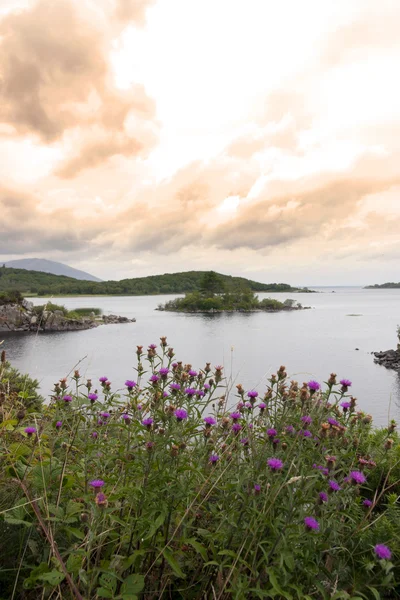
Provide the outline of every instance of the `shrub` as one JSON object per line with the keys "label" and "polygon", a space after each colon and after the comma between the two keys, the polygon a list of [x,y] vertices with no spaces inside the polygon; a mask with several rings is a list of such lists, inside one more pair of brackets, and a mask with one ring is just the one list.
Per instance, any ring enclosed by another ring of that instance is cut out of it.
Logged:
{"label": "shrub", "polygon": [[21,293],[17,290],[14,290],[10,291],[0,292],[0,307],[1,305],[12,304],[21,304],[23,300],[23,297]]}
{"label": "shrub", "polygon": [[124,390],[114,390],[105,376],[100,378],[97,392],[75,372],[70,385],[63,379],[55,386],[51,403],[19,423],[10,423],[2,432],[0,495],[3,500],[3,543],[7,543],[9,561],[3,573],[3,595],[11,595],[14,585],[18,597],[31,598],[57,596],[67,599],[190,598],[249,599],[268,598],[307,599],[396,597],[396,583],[399,579],[400,521],[398,501],[399,440],[393,424],[382,430],[373,430],[370,416],[356,410],[356,400],[348,394],[350,381],[337,382],[332,373],[323,392],[315,380],[301,385],[288,381],[284,366],[271,376],[262,395],[238,385],[235,405],[228,410],[229,392],[225,385],[222,367],[194,369],[176,361],[164,337],[159,350],[152,344],[145,353],[138,347],[137,381],[126,381]]}

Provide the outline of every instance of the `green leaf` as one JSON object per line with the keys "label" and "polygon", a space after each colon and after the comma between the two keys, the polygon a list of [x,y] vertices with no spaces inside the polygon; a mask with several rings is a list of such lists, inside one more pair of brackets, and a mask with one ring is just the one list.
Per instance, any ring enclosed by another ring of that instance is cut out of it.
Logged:
{"label": "green leaf", "polygon": [[124,600],[128,600],[128,596],[130,597],[135,595],[140,592],[144,589],[145,581],[144,576],[139,574],[130,574],[124,581],[121,588],[121,594]]}
{"label": "green leaf", "polygon": [[53,586],[57,586],[58,585],[64,580],[65,576],[62,572],[55,570],[51,571],[51,572],[40,575],[39,579],[40,579],[48,583]]}
{"label": "green leaf", "polygon": [[5,522],[6,522],[13,525],[23,525],[27,527],[31,527],[32,526],[32,522],[28,522],[21,519],[11,517],[6,513],[4,517]]}
{"label": "green leaf", "polygon": [[180,578],[186,578],[186,576],[181,569],[178,562],[173,555],[171,550],[168,548],[164,548],[163,553],[163,555],[166,560],[172,569],[175,575]]}
{"label": "green leaf", "polygon": [[85,533],[78,529],[79,528],[66,527],[66,531],[77,538],[81,540],[83,540],[85,537]]}
{"label": "green leaf", "polygon": [[276,591],[279,595],[288,600],[293,600],[293,596],[288,592],[285,592],[280,586],[277,580],[277,578],[273,570],[271,569],[267,569],[267,571],[269,578],[270,583],[272,586],[274,591]]}
{"label": "green leaf", "polygon": [[134,551],[131,555],[124,560],[123,565],[123,570],[126,570],[130,568],[138,557],[146,554],[146,550],[141,549],[143,550],[138,550]]}
{"label": "green leaf", "polygon": [[111,598],[111,600],[114,596],[114,594],[112,591],[102,587],[101,587],[96,590],[98,597],[103,598]]}
{"label": "green leaf", "polygon": [[100,585],[105,588],[112,591],[114,595],[117,585],[117,579],[115,575],[107,572],[103,572],[100,577],[99,580]]}
{"label": "green leaf", "polygon": [[191,538],[183,541],[186,543],[192,546],[197,553],[200,554],[204,561],[208,561],[208,556],[206,548],[201,544],[194,538]]}
{"label": "green leaf", "polygon": [[379,593],[376,589],[376,588],[369,586],[367,586],[367,589],[370,590],[376,599],[377,600],[381,600],[381,597]]}
{"label": "green leaf", "polygon": [[69,554],[66,565],[68,572],[74,574],[78,574],[82,565],[82,561],[83,557],[80,553],[73,552]]}

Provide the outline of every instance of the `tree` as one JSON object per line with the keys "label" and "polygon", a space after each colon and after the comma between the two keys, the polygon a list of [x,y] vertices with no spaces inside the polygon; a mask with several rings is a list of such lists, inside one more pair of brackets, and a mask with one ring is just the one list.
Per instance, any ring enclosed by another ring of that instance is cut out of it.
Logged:
{"label": "tree", "polygon": [[200,290],[201,294],[207,297],[212,297],[217,294],[222,294],[225,290],[224,281],[218,276],[216,272],[212,271],[207,271],[203,276],[200,282]]}

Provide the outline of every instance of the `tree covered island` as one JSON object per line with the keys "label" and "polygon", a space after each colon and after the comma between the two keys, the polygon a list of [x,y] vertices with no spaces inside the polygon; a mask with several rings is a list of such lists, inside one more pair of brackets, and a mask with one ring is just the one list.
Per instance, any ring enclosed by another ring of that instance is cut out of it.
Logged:
{"label": "tree covered island", "polygon": [[216,273],[212,271],[205,273],[201,280],[199,290],[187,293],[184,297],[176,298],[158,306],[157,310],[161,310],[177,312],[249,312],[262,311],[271,312],[297,310],[302,309],[302,305],[294,300],[288,299],[283,302],[270,298],[265,298],[260,300],[253,290],[243,282],[227,283]]}
{"label": "tree covered island", "polygon": [[387,282],[383,284],[377,284],[365,286],[365,289],[400,289],[400,282],[394,283],[396,282]]}

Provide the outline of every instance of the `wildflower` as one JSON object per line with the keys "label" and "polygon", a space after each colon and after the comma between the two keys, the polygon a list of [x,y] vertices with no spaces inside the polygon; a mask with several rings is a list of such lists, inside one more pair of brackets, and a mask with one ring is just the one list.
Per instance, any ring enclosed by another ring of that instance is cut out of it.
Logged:
{"label": "wildflower", "polygon": [[351,471],[349,476],[351,481],[355,484],[362,484],[366,482],[366,478],[364,474],[360,471]]}
{"label": "wildflower", "polygon": [[206,391],[209,391],[211,387],[208,383],[205,383],[204,386],[203,386]]}
{"label": "wildflower", "polygon": [[94,402],[98,399],[98,395],[95,393],[89,393],[88,396],[88,401],[89,399],[92,403]]}
{"label": "wildflower", "polygon": [[179,409],[175,410],[174,414],[178,422],[185,420],[188,416],[187,411],[183,409]]}
{"label": "wildflower", "polygon": [[240,443],[244,446],[248,446],[249,444],[249,439],[246,437],[242,439],[241,438]]}
{"label": "wildflower", "polygon": [[317,520],[312,517],[305,517],[304,519],[304,523],[307,530],[310,531],[314,530],[318,531],[319,529],[319,524]]}
{"label": "wildflower", "polygon": [[143,425],[148,428],[146,429],[151,429],[152,426],[154,421],[153,418],[149,417],[142,420],[142,425]]}
{"label": "wildflower", "polygon": [[72,397],[69,395],[65,395],[63,398],[64,402],[67,403],[72,402]]}
{"label": "wildflower", "polygon": [[176,394],[181,388],[180,384],[174,382],[170,384],[170,389],[172,393],[172,394]]}
{"label": "wildflower", "polygon": [[108,419],[111,416],[109,412],[101,412],[100,415],[104,420]]}
{"label": "wildflower", "polygon": [[156,375],[154,374],[150,377],[149,381],[154,385],[156,385],[159,380],[159,377]]}
{"label": "wildflower", "polygon": [[95,431],[94,430],[91,434],[91,438],[92,437],[95,439],[97,439],[98,435],[99,434]]}
{"label": "wildflower", "polygon": [[385,443],[384,446],[385,449],[388,450],[392,448],[394,441],[392,438],[388,438]]}
{"label": "wildflower", "polygon": [[146,443],[146,448],[149,452],[150,451],[152,450],[154,446],[154,442],[150,441],[149,441],[147,442]]}
{"label": "wildflower", "polygon": [[328,381],[328,385],[331,387],[337,383],[336,380],[336,373],[331,373],[329,378]]}
{"label": "wildflower", "polygon": [[169,395],[165,390],[162,395],[163,395],[163,398],[168,398],[169,396]]}
{"label": "wildflower", "polygon": [[259,406],[258,404],[258,408],[260,409],[260,412],[264,411],[267,405],[263,402],[260,402]]}
{"label": "wildflower", "polygon": [[164,379],[168,376],[169,370],[168,368],[164,367],[163,367],[159,369],[159,375]]}
{"label": "wildflower", "polygon": [[37,432],[36,428],[34,427],[26,427],[24,430],[26,434],[30,437]]}
{"label": "wildflower", "polygon": [[329,480],[329,486],[332,491],[340,491],[341,489],[340,485],[334,480]]}
{"label": "wildflower", "polygon": [[257,398],[258,396],[258,392],[254,390],[252,390],[247,393],[248,398],[253,399]]}
{"label": "wildflower", "polygon": [[198,374],[196,370],[191,369],[188,371],[188,375],[193,378],[197,377]]}
{"label": "wildflower", "polygon": [[386,545],[382,544],[376,544],[374,548],[374,549],[376,556],[380,559],[385,559],[390,560],[391,556],[391,552],[389,548]]}
{"label": "wildflower", "polygon": [[303,415],[300,420],[305,424],[310,425],[312,422],[312,418],[308,415]]}
{"label": "wildflower", "polygon": [[203,390],[196,390],[196,395],[198,398],[203,397],[204,397],[205,393],[204,394]]}
{"label": "wildflower", "polygon": [[274,438],[277,434],[277,430],[273,428],[268,428],[266,432],[269,438]]}
{"label": "wildflower", "polygon": [[96,479],[89,482],[89,485],[95,489],[99,489],[103,487],[105,484],[106,483],[102,480],[100,479]]}
{"label": "wildflower", "polygon": [[286,432],[290,434],[293,434],[295,431],[294,427],[292,425],[288,425],[287,427],[286,425]]}
{"label": "wildflower", "polygon": [[103,385],[104,384],[108,381],[108,377],[103,376],[99,378],[99,383],[100,381]]}
{"label": "wildflower", "polygon": [[108,501],[106,496],[103,492],[99,492],[98,494],[97,492],[95,499],[95,503],[101,508],[106,508],[108,504]]}
{"label": "wildflower", "polygon": [[319,495],[319,500],[321,504],[328,501],[328,495],[324,492],[320,492]]}
{"label": "wildflower", "polygon": [[307,438],[312,437],[312,433],[308,430],[307,429],[303,430],[299,432],[302,436]]}
{"label": "wildflower", "polygon": [[254,484],[254,493],[255,495],[259,495],[261,490],[261,486],[258,484]]}
{"label": "wildflower", "polygon": [[209,462],[212,464],[216,464],[219,461],[220,457],[216,454],[211,454],[209,458]]}
{"label": "wildflower", "polygon": [[137,383],[133,380],[127,380],[126,382],[125,380],[125,385],[130,393],[131,390],[132,391],[133,388],[136,387]]}
{"label": "wildflower", "polygon": [[203,419],[204,422],[208,428],[217,423],[216,419],[214,417],[210,416],[208,416]]}
{"label": "wildflower", "polygon": [[350,380],[346,379],[341,379],[339,383],[341,384],[342,388],[342,392],[344,393],[349,389],[347,388],[351,387],[352,383]]}
{"label": "wildflower", "polygon": [[152,350],[155,350],[157,347],[157,345],[155,344],[150,344],[148,348]]}
{"label": "wildflower", "polygon": [[189,387],[184,390],[185,394],[191,398],[192,397],[196,395],[196,389]]}
{"label": "wildflower", "polygon": [[372,501],[368,499],[364,499],[363,501],[363,505],[369,508],[370,507],[371,507],[373,503]]}
{"label": "wildflower", "polygon": [[340,424],[339,423],[337,420],[331,417],[330,416],[327,420],[328,423],[332,426],[339,427]]}
{"label": "wildflower", "polygon": [[273,471],[277,471],[283,468],[283,463],[280,459],[276,458],[271,458],[267,460],[267,463],[271,470]]}
{"label": "wildflower", "polygon": [[242,428],[242,427],[239,423],[235,422],[232,426],[232,430],[234,433],[238,433]]}
{"label": "wildflower", "polygon": [[122,418],[126,424],[129,424],[131,421],[131,419],[129,415],[128,414],[124,414],[123,413]]}
{"label": "wildflower", "polygon": [[346,411],[352,407],[352,406],[351,402],[349,402],[345,401],[340,404],[343,409],[343,412],[348,412]]}
{"label": "wildflower", "polygon": [[316,381],[314,380],[310,380],[307,384],[309,389],[311,392],[315,392],[319,390],[321,388],[320,384]]}
{"label": "wildflower", "polygon": [[253,406],[251,402],[246,402],[245,405],[246,408],[250,410],[254,407]]}
{"label": "wildflower", "polygon": [[57,428],[55,429],[60,429],[62,427],[62,423],[61,421],[57,421],[55,427]]}
{"label": "wildflower", "polygon": [[241,416],[240,412],[234,412],[230,414],[230,418],[234,421],[238,421],[241,417]]}

